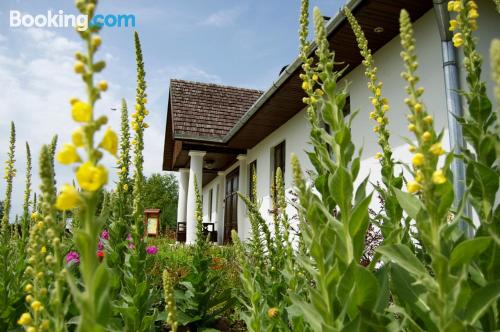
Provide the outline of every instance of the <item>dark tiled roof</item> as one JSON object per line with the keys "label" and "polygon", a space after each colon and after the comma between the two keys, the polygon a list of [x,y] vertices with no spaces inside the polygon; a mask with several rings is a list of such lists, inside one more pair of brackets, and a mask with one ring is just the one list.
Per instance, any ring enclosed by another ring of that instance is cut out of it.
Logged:
{"label": "dark tiled roof", "polygon": [[258,98],[262,95],[263,91],[204,83],[194,82],[174,79],[170,81],[170,100],[173,119],[173,125],[174,137],[179,134],[200,137],[211,137],[220,138],[227,134],[229,131],[242,116],[255,102]]}

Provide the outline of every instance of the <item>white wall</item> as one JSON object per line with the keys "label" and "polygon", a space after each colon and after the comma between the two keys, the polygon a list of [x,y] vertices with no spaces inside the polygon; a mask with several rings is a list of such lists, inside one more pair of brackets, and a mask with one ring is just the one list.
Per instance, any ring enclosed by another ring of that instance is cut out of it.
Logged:
{"label": "white wall", "polygon": [[[309,126],[305,111],[301,111],[287,122],[247,152],[247,164],[257,159],[257,194],[262,203],[261,212],[270,222],[271,218],[268,212],[270,205],[271,151],[273,147],[286,140],[286,156],[285,187],[289,189],[292,185],[290,155],[293,151],[297,155],[303,169],[307,170],[313,168],[304,151],[312,149],[308,146]],[[430,10],[414,24],[415,36],[417,45],[416,49],[420,65],[418,71],[421,86],[425,87],[424,100],[429,113],[434,116],[436,129],[446,129],[447,124],[446,104],[444,90],[444,79],[442,65],[441,45],[434,10]],[[401,50],[399,35],[374,54],[375,64],[379,69],[379,78],[384,84],[382,92],[389,101],[391,109],[388,113],[390,130],[392,135],[390,142],[393,147],[394,159],[409,163],[411,156],[402,137],[412,137],[407,130],[406,116],[408,109],[403,101],[406,96],[404,89],[405,83],[399,75],[404,69],[402,60],[399,55]],[[351,112],[360,109],[359,113],[353,122],[352,131],[353,140],[357,148],[363,147],[363,159],[358,182],[369,174],[372,182],[380,180],[380,163],[372,157],[379,151],[376,134],[372,132],[375,122],[368,117],[372,108],[362,66],[358,66],[342,80],[350,83]],[[500,16],[495,13],[492,1],[479,0],[480,15],[478,36],[480,40],[479,49],[486,56],[483,76],[490,76],[488,57],[490,40],[495,36],[500,38]],[[447,133],[444,133],[443,146],[449,147]],[[485,77],[488,82],[488,90],[491,96],[492,86],[489,77]],[[250,229],[247,221],[245,230],[240,231],[247,235]],[[203,193],[208,195],[208,190],[212,183],[203,188]]]}

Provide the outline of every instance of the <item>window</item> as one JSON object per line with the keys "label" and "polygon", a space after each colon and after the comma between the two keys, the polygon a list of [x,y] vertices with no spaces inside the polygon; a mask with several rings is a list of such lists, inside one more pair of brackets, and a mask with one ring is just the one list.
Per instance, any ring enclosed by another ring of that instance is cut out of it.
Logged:
{"label": "window", "polygon": [[273,184],[273,188],[276,188],[276,171],[279,167],[281,171],[283,183],[284,183],[285,165],[285,159],[286,155],[285,148],[285,141],[283,141],[283,142],[279,144],[272,149],[272,179],[271,183]]}
{"label": "window", "polygon": [[209,190],[208,205],[208,221],[211,222],[212,222],[212,214],[213,196],[213,188]]}
{"label": "window", "polygon": [[249,170],[248,172],[249,176],[248,195],[248,196],[252,202],[256,202],[256,197],[254,196],[254,192],[256,192],[256,183],[254,183],[254,177],[256,177],[257,171],[257,160],[255,160],[249,164]]}

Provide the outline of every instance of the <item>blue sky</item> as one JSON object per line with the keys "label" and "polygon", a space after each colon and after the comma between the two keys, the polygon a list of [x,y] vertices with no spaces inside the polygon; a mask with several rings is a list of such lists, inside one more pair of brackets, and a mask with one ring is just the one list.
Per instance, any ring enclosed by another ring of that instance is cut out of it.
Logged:
{"label": "blue sky", "polygon": [[[146,133],[145,170],[147,174],[161,171],[161,166],[169,80],[175,78],[217,83],[265,90],[277,79],[279,70],[294,60],[298,52],[298,22],[300,1],[254,0],[239,1],[221,0],[162,0],[108,0],[102,1],[97,10],[103,14],[133,14],[136,18],[136,30],[140,33],[146,67],[150,105],[149,128]],[[34,184],[38,190],[38,170],[36,163],[41,145],[49,141],[53,134],[59,134],[60,143],[69,141],[70,132],[77,126],[70,120],[68,100],[73,96],[83,96],[83,86],[78,77],[72,73],[73,54],[83,46],[78,36],[71,28],[9,28],[9,12],[14,9],[33,16],[63,9],[66,14],[76,14],[72,0],[1,0],[0,8],[0,160],[6,160],[9,121],[15,121],[17,128],[17,175],[14,187],[14,213],[20,213],[24,186],[25,140],[31,144],[34,157]],[[118,129],[119,113],[112,111],[123,96],[132,105],[135,91],[135,60],[132,28],[106,28],[102,31],[103,45],[98,55],[107,61],[107,67],[101,77],[109,81],[110,88],[98,105],[98,113],[108,115],[112,127]],[[345,1],[339,0],[311,0],[311,8],[318,5],[326,16],[334,16]],[[57,166],[57,182],[61,184],[72,180],[71,167]],[[114,158],[108,157],[103,161],[111,168],[114,164]],[[0,182],[0,197],[4,197],[4,183]]]}

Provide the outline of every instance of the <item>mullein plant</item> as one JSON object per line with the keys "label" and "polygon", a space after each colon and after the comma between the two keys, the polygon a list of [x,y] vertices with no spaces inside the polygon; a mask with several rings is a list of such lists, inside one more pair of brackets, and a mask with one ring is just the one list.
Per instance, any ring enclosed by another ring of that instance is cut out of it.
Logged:
{"label": "mullein plant", "polygon": [[467,167],[466,172],[466,183],[470,190],[470,201],[479,217],[485,226],[492,225],[489,231],[498,233],[499,229],[495,227],[493,220],[500,217],[499,203],[494,200],[499,187],[500,169],[498,165],[498,156],[496,150],[500,140],[498,131],[494,129],[497,113],[492,111],[492,105],[486,91],[486,84],[481,78],[482,57],[477,50],[477,39],[473,34],[477,29],[478,7],[476,1],[449,1],[448,6],[449,11],[457,15],[450,22],[450,30],[454,32],[453,39],[454,46],[463,50],[464,58],[463,62],[466,73],[466,80],[468,88],[463,94],[467,103],[468,113],[460,120],[466,141],[471,148],[463,151]]}
{"label": "mullein plant", "polygon": [[[376,123],[373,130],[378,136],[378,143],[382,152],[378,152],[375,157],[380,160],[382,179],[383,186],[377,184],[376,188],[383,201],[383,208],[384,214],[378,214],[376,217],[377,225],[381,230],[384,239],[384,243],[399,243],[404,242],[411,245],[411,239],[409,235],[409,219],[402,223],[403,211],[397,199],[396,194],[392,188],[401,189],[404,181],[402,171],[397,174],[396,165],[392,155],[392,150],[389,143],[390,135],[388,128],[388,124],[389,120],[386,113],[390,109],[388,100],[382,95],[383,84],[378,78],[377,73],[378,69],[375,64],[371,51],[368,47],[368,42],[359,24],[348,8],[346,7],[344,12],[351,26],[356,38],[361,55],[364,59],[362,63],[365,69],[365,75],[368,80],[368,88],[371,94],[370,100],[373,106],[373,110],[369,115]],[[372,264],[377,262],[375,259]]]}
{"label": "mullein plant", "polygon": [[177,332],[178,327],[177,316],[177,312],[174,295],[174,290],[173,285],[172,278],[167,270],[163,270],[163,281],[164,297],[166,305],[165,309],[167,316],[166,322],[170,328],[172,332]]}
{"label": "mullein plant", "polygon": [[25,188],[23,204],[23,214],[21,223],[22,227],[21,226],[22,232],[22,239],[21,243],[25,244],[27,238],[29,234],[29,229],[31,217],[29,211],[30,213],[30,201],[32,189],[31,187],[32,183],[31,181],[32,171],[32,164],[31,166],[32,161],[30,147],[27,141],[26,143],[26,167],[25,184]]}
{"label": "mullein plant", "polygon": [[54,206],[56,194],[53,186],[54,180],[53,158],[49,147],[45,145],[42,149],[40,155],[41,200],[42,210],[40,214],[34,214],[34,224],[30,229],[30,236],[28,246],[28,265],[26,272],[29,280],[24,289],[27,293],[25,298],[29,311],[20,316],[18,323],[24,326],[27,331],[33,330],[38,331],[66,331],[64,298],[66,291],[66,271],[63,265],[63,253],[61,239],[63,235],[64,227],[56,217],[56,211]]}
{"label": "mullein plant", "polygon": [[[96,54],[103,42],[98,34],[100,27],[91,25],[88,30],[78,32],[85,44],[85,54],[77,51],[74,72],[80,76],[85,84],[87,95],[86,101],[74,97],[71,101],[71,114],[74,121],[81,125],[72,133],[72,143],[66,143],[57,154],[57,160],[61,163],[67,165],[78,164],[75,168],[75,175],[80,191],[70,184],[63,185],[57,198],[55,206],[61,211],[72,210],[78,207],[79,229],[74,230],[75,241],[80,257],[81,284],[77,286],[77,281],[69,273],[67,279],[76,305],[80,314],[77,321],[77,331],[104,331],[110,323],[111,308],[109,298],[109,278],[105,264],[100,264],[96,253],[98,248],[97,243],[101,226],[95,216],[98,195],[102,188],[108,181],[108,171],[100,162],[105,151],[116,157],[118,142],[118,138],[115,132],[109,128],[104,133],[100,143],[96,144],[97,139],[96,135],[99,131],[108,121],[106,116],[97,116],[95,110],[96,103],[108,86],[106,81],[95,82],[93,77],[105,68],[105,61],[95,61]],[[91,0],[78,0],[76,4],[78,11],[92,19],[95,13],[97,1]],[[80,157],[79,148],[85,153],[84,157]]]}
{"label": "mullein plant", "polygon": [[[5,195],[3,203],[3,214],[0,227],[0,313],[0,330],[7,330],[14,327],[18,315],[18,311],[22,308],[22,293],[19,289],[23,282],[24,262],[22,258],[24,254],[20,251],[18,246],[17,225],[12,226],[9,222],[9,218],[11,207],[13,180],[16,174],[15,163],[15,144],[16,139],[14,122],[10,124],[10,137],[6,163],[4,179],[6,184]],[[12,228],[15,231],[11,232]]]}
{"label": "mullein plant", "polygon": [[[451,172],[449,167],[454,155],[444,151],[441,146],[442,133],[437,134],[422,99],[424,90],[418,86],[419,78],[415,73],[418,66],[412,27],[408,13],[403,9],[400,18],[401,42],[403,49],[402,56],[406,70],[402,75],[408,84],[406,90],[408,97],[405,101],[410,110],[408,130],[414,133],[417,142],[412,160],[412,174],[415,179],[407,183],[408,193],[399,192],[400,203],[408,215],[415,220],[422,246],[428,258],[423,261],[418,259],[408,246],[401,244],[384,245],[376,250],[390,260],[391,286],[394,304],[388,309],[400,317],[401,328],[412,330],[441,331],[464,331],[469,329],[490,330],[492,326],[480,319],[495,301],[500,291],[499,282],[476,284],[470,278],[477,280],[481,278],[474,259],[487,249],[491,242],[491,237],[479,236],[468,240],[459,229],[462,211],[458,209],[453,216],[450,212],[454,197]],[[439,166],[440,155],[445,157],[444,165]]]}
{"label": "mullein plant", "polygon": [[128,244],[125,240],[130,233],[131,219],[130,198],[130,180],[129,176],[130,160],[130,138],[128,114],[126,101],[122,98],[121,113],[120,150],[117,166],[119,174],[116,190],[114,194],[112,209],[110,229],[109,230],[109,245],[107,259],[108,266],[114,270],[112,286],[119,293],[121,286],[123,273],[122,269],[125,263],[126,254],[129,252]]}
{"label": "mullein plant", "polygon": [[[477,49],[477,39],[473,34],[477,30],[478,6],[476,1],[449,1],[448,8],[453,17],[450,23],[450,31],[454,32],[453,39],[454,46],[463,51],[463,63],[466,75],[467,89],[462,92],[467,103],[467,112],[460,121],[467,144],[463,149],[463,155],[466,166],[466,184],[469,189],[468,196],[470,202],[481,222],[477,231],[477,236],[491,236],[496,239],[480,257],[478,261],[481,271],[480,285],[497,281],[500,277],[500,260],[499,256],[500,244],[499,234],[500,206],[497,196],[500,183],[500,114],[494,111],[486,89],[486,83],[481,77],[482,58]],[[490,311],[484,321],[489,321],[488,329],[498,328],[495,318],[500,310],[500,302]],[[492,73],[497,68],[492,62]],[[494,60],[495,54],[491,54]]]}
{"label": "mullein plant", "polygon": [[[287,310],[292,304],[290,297],[291,292],[296,296],[300,296],[302,287],[305,283],[304,274],[296,268],[295,255],[292,243],[294,239],[291,233],[290,221],[286,210],[287,206],[281,169],[277,169],[275,177],[276,178],[273,196],[272,222],[274,226],[272,235],[267,222],[260,212],[260,202],[240,194],[240,198],[244,200],[248,210],[248,214],[251,225],[251,240],[243,246],[236,233],[232,234],[237,250],[238,263],[241,267],[240,277],[242,281],[243,289],[240,301],[245,308],[241,315],[250,331],[286,331],[291,327],[295,330],[302,330],[303,328],[301,316]],[[256,192],[256,173],[253,171],[253,197],[257,197]]]}
{"label": "mullein plant", "polygon": [[[135,111],[132,115],[131,127],[134,132],[134,137],[132,141],[133,151],[133,168],[132,215],[131,236],[133,240],[133,246],[126,261],[121,296],[122,301],[117,308],[123,318],[125,329],[133,331],[148,331],[152,329],[157,313],[153,308],[154,296],[153,291],[148,285],[148,278],[146,274],[147,255],[146,251],[143,202],[144,196],[143,152],[144,148],[144,131],[149,125],[144,121],[149,112],[146,108],[147,100],[144,64],[139,35],[135,31],[134,36],[137,71],[137,82]],[[123,183],[121,190],[128,189],[128,183]]]}
{"label": "mullein plant", "polygon": [[220,274],[214,273],[214,263],[210,254],[210,244],[207,237],[204,233],[202,203],[201,195],[199,191],[197,178],[195,177],[194,182],[195,186],[196,204],[195,216],[196,222],[196,241],[192,249],[192,260],[189,265],[190,272],[182,281],[176,291],[176,302],[178,313],[178,323],[191,329],[196,330],[203,327],[210,327],[218,319],[220,315],[228,310],[234,303],[234,299],[231,293],[233,291],[225,286],[225,280],[220,279]]}
{"label": "mullein plant", "polygon": [[[315,170],[313,177],[313,186],[305,179],[296,156],[292,154],[292,164],[294,180],[299,199],[299,212],[301,232],[307,253],[298,255],[297,262],[311,276],[311,282],[305,286],[307,295],[303,298],[292,298],[295,306],[303,313],[307,331],[334,331],[351,328],[361,330],[378,328],[382,329],[391,321],[385,312],[389,297],[385,273],[383,269],[377,274],[362,266],[360,262],[364,249],[364,239],[369,223],[368,208],[372,194],[366,195],[366,178],[356,189],[354,183],[358,175],[360,164],[360,155],[354,157],[355,148],[352,142],[350,128],[353,115],[345,119],[342,110],[347,98],[346,87],[338,88],[337,81],[343,73],[334,71],[334,55],[329,49],[324,20],[318,8],[314,8],[314,18],[317,64],[309,55],[311,46],[307,40],[308,32],[308,1],[304,0],[302,4],[300,37],[301,45],[301,57],[303,62],[302,87],[307,95],[304,100],[311,127],[310,137],[314,152],[309,153],[309,157]],[[325,124],[330,128],[330,132],[325,131]]]}

